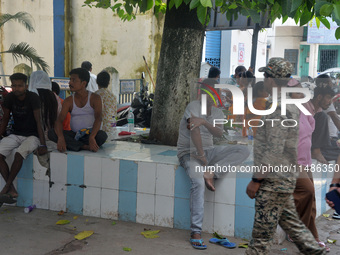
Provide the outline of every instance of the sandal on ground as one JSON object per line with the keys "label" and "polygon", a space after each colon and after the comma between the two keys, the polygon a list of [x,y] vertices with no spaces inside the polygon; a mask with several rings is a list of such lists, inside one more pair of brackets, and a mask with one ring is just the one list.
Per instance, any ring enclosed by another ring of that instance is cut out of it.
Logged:
{"label": "sandal on ground", "polygon": [[318,241],[319,246],[325,248],[326,252],[330,252],[330,248],[328,246],[327,247],[325,243],[320,241],[319,243]]}
{"label": "sandal on ground", "polygon": [[[203,239],[190,239],[190,242],[193,248],[202,250],[207,249],[207,246],[204,244],[202,243],[204,242]],[[199,245],[196,244],[198,243]]]}
{"label": "sandal on ground", "polygon": [[216,238],[212,238],[208,241],[211,243],[217,244],[223,246],[223,247],[231,249],[236,247],[236,244],[231,242],[226,238],[220,239]]}

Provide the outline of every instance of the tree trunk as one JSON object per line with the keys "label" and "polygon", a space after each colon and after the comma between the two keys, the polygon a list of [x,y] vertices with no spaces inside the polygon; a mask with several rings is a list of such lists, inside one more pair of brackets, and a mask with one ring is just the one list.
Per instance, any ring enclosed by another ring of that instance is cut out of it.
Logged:
{"label": "tree trunk", "polygon": [[150,140],[156,140],[165,145],[175,146],[177,143],[179,124],[185,109],[190,100],[190,87],[199,77],[204,34],[204,28],[198,20],[196,9],[191,11],[188,6],[183,3],[177,10],[174,5],[171,10],[166,12],[165,19],[160,56],[158,66],[156,86],[150,133]]}

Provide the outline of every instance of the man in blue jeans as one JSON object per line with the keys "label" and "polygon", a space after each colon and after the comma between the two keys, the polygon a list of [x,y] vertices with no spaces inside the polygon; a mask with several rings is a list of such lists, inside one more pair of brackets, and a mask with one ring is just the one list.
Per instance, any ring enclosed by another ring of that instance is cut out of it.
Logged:
{"label": "man in blue jeans", "polygon": [[[210,167],[225,167],[238,165],[246,159],[249,155],[248,149],[244,146],[237,146],[235,145],[214,147],[213,142],[213,136],[221,137],[223,133],[223,125],[214,125],[214,119],[224,119],[223,111],[214,106],[214,100],[207,94],[207,114],[203,115],[201,111],[201,101],[197,100],[190,103],[187,106],[179,127],[179,136],[177,144],[178,153],[177,155],[181,165],[186,171],[191,180],[191,193],[190,200],[191,222],[191,237],[190,241],[193,247],[197,249],[207,249],[201,237],[202,226],[204,213],[204,201],[205,185],[210,191],[215,191],[214,182],[214,178],[220,177],[222,173],[210,171],[204,171]],[[213,87],[218,82],[214,79],[207,79],[202,82],[201,93],[206,94],[210,87]]]}

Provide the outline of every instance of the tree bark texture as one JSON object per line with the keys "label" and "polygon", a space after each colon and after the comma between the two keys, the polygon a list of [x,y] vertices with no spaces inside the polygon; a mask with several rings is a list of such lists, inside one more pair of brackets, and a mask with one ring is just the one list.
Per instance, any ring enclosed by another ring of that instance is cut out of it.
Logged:
{"label": "tree bark texture", "polygon": [[179,124],[185,109],[190,100],[190,87],[199,77],[204,34],[204,28],[198,20],[196,10],[190,11],[188,6],[183,3],[178,9],[174,7],[166,12],[161,49],[158,67],[155,95],[152,117],[150,135],[150,140],[156,140],[165,145],[176,146],[178,137]]}

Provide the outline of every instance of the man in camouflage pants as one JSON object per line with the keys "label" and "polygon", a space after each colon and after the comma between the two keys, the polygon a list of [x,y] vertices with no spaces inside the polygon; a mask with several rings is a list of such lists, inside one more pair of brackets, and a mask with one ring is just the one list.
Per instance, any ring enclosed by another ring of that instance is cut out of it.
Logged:
{"label": "man in camouflage pants", "polygon": [[[256,198],[255,207],[255,216],[251,242],[245,253],[249,255],[258,254],[269,254],[270,243],[276,230],[278,224],[286,231],[299,249],[301,253],[311,255],[322,254],[326,253],[325,249],[320,247],[315,240],[311,233],[301,221],[298,216],[295,206],[293,197],[298,171],[294,171],[294,168],[297,164],[297,146],[299,131],[299,126],[291,127],[285,127],[280,123],[285,119],[285,126],[293,126],[299,119],[299,109],[294,105],[287,105],[286,111],[286,115],[281,115],[281,88],[286,86],[293,69],[289,62],[281,58],[271,58],[266,66],[259,69],[260,72],[264,72],[264,86],[271,95],[273,87],[276,87],[278,91],[278,105],[275,112],[262,118],[264,125],[257,129],[254,145],[254,165],[263,167],[264,166],[280,169],[280,167],[286,167],[285,170],[254,173],[252,180],[248,185],[247,190],[247,194],[251,199]],[[275,119],[280,121],[269,121],[269,119]]]}

